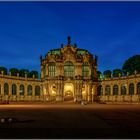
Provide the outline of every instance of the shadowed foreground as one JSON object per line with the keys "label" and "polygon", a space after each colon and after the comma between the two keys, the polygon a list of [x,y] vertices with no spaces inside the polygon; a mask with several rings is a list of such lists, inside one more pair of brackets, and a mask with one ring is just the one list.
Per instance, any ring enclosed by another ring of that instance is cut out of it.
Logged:
{"label": "shadowed foreground", "polygon": [[140,105],[120,105],[92,104],[83,106],[79,104],[56,103],[58,104],[32,104],[20,105],[16,104],[4,105],[0,105],[0,119],[5,118],[14,118],[16,121],[10,122],[0,123],[0,138],[140,138],[140,132],[139,134],[140,126]]}

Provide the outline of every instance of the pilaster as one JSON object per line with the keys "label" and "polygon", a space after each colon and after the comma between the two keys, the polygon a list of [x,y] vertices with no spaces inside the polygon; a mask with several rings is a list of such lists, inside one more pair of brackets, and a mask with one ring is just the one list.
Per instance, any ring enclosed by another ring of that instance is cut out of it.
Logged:
{"label": "pilaster", "polygon": [[137,93],[137,83],[134,83],[134,95],[138,94]]}
{"label": "pilaster", "polygon": [[121,95],[121,84],[119,84],[118,89],[118,95]]}
{"label": "pilaster", "polygon": [[105,85],[102,85],[103,93],[104,96],[105,94]]}
{"label": "pilaster", "polygon": [[113,85],[111,85],[110,87],[111,93],[111,97],[113,94]]}

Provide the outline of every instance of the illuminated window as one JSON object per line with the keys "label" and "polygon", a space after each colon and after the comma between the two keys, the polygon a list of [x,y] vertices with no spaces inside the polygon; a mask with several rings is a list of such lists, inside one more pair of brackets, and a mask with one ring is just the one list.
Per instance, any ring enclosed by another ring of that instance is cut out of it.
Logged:
{"label": "illuminated window", "polygon": [[137,94],[140,94],[140,81],[137,85]]}
{"label": "illuminated window", "polygon": [[134,93],[134,84],[132,82],[129,86],[129,95],[133,95]]}
{"label": "illuminated window", "polygon": [[20,85],[20,95],[24,95],[24,85]]}
{"label": "illuminated window", "polygon": [[105,95],[110,95],[110,86],[108,84],[105,88]]}
{"label": "illuminated window", "polygon": [[87,62],[84,62],[82,66],[82,76],[87,77],[85,76],[89,76],[89,66]]}
{"label": "illuminated window", "polygon": [[50,62],[48,68],[49,75],[50,77],[54,77],[55,75],[55,71],[56,67],[54,62]]}
{"label": "illuminated window", "polygon": [[6,82],[4,85],[4,95],[8,95],[9,93],[9,86]]}
{"label": "illuminated window", "polygon": [[97,88],[97,93],[98,97],[99,95],[103,95],[103,89],[101,85],[100,84]]}
{"label": "illuminated window", "polygon": [[113,95],[118,95],[118,85],[114,85],[113,88]]}
{"label": "illuminated window", "polygon": [[15,84],[13,84],[12,87],[12,95],[16,95],[17,89]]}
{"label": "illuminated window", "polygon": [[68,61],[67,61],[64,66],[64,76],[69,77],[73,77],[74,75],[74,66],[72,62]]}
{"label": "illuminated window", "polygon": [[122,85],[121,88],[121,95],[126,95],[126,89],[125,85]]}
{"label": "illuminated window", "polygon": [[32,94],[32,86],[30,84],[27,88],[27,92],[30,97]]}
{"label": "illuminated window", "polygon": [[35,96],[40,96],[40,87],[39,86],[35,86]]}

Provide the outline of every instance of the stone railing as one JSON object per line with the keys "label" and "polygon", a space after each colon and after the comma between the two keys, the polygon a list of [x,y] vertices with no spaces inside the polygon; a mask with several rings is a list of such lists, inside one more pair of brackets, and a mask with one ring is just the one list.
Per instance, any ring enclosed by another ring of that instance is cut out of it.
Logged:
{"label": "stone railing", "polygon": [[12,79],[19,80],[28,81],[26,80],[31,81],[39,81],[40,83],[41,80],[37,78],[35,78],[35,77],[34,74],[32,78],[28,78],[27,76],[23,77],[19,77],[19,74],[16,75],[18,76],[14,76],[8,75],[0,74],[0,78]]}
{"label": "stone railing", "polygon": [[127,79],[138,78],[139,77],[140,79],[140,74],[136,74],[132,75],[122,76],[116,77],[112,77],[100,79],[97,80],[104,81],[114,80]]}

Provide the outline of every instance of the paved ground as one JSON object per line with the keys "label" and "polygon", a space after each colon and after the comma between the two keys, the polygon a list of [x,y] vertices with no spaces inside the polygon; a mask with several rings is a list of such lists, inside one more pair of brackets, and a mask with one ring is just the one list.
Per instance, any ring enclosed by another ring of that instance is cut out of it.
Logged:
{"label": "paved ground", "polygon": [[79,104],[59,103],[55,104],[21,104],[23,105],[16,104],[4,105],[0,105],[0,119],[5,118],[11,117],[16,119],[16,121],[12,123],[0,123],[0,138],[140,138],[140,104],[130,105],[118,105],[96,104],[91,104],[83,106]]}

